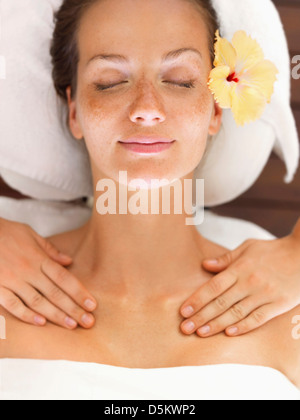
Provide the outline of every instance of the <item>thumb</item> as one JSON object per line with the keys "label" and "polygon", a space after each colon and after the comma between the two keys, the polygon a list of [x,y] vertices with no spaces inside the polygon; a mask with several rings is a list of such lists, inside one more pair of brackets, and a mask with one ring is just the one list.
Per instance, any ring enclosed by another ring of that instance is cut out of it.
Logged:
{"label": "thumb", "polygon": [[202,264],[205,269],[210,272],[217,273],[221,272],[225,270],[231,265],[241,256],[244,251],[245,250],[241,247],[240,247],[233,251],[229,251],[221,256],[217,258],[207,259],[203,260]]}
{"label": "thumb", "polygon": [[72,258],[69,256],[57,250],[55,246],[48,240],[38,235],[37,234],[35,238],[38,243],[38,244],[51,259],[64,266],[69,266],[72,262]]}

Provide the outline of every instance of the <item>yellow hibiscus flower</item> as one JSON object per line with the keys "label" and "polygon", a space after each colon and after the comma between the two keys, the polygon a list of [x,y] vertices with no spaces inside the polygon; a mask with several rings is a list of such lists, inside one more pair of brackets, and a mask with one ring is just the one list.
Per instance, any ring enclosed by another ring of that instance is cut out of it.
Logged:
{"label": "yellow hibiscus flower", "polygon": [[276,74],[279,73],[275,65],[269,60],[265,60],[263,51],[257,41],[248,36],[245,31],[237,31],[234,35],[231,43],[226,39],[220,37],[219,30],[217,30],[216,35],[214,69],[210,72],[208,85],[220,107],[233,109],[232,110],[237,125],[243,125],[246,123],[251,122],[261,117],[267,103],[270,103],[272,95],[274,91],[274,84],[277,79]]}

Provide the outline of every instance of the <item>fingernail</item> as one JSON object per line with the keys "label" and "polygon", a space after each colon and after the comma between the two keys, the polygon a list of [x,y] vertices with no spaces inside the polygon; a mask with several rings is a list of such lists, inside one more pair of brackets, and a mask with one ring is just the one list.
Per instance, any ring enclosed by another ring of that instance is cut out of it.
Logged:
{"label": "fingernail", "polygon": [[92,311],[97,307],[95,306],[97,306],[95,302],[90,299],[87,299],[84,304],[84,306],[85,306],[87,310]]}
{"label": "fingernail", "polygon": [[192,322],[190,321],[188,322],[183,325],[183,329],[187,332],[192,332],[195,328],[195,324]]}
{"label": "fingernail", "polygon": [[231,335],[237,335],[238,333],[238,328],[234,327],[230,328],[227,330],[227,332],[230,336]]}
{"label": "fingernail", "polygon": [[46,322],[46,319],[40,316],[35,316],[34,318],[34,322],[38,325],[44,326]]}
{"label": "fingernail", "polygon": [[72,260],[73,259],[69,256],[62,253],[59,253],[59,257],[62,259],[68,260]]}
{"label": "fingernail", "polygon": [[205,326],[203,327],[198,330],[201,335],[206,335],[210,333],[211,332],[211,328],[209,326]]}
{"label": "fingernail", "polygon": [[215,259],[211,259],[213,260],[206,260],[205,262],[211,265],[218,265],[219,264],[219,260]]}
{"label": "fingernail", "polygon": [[65,320],[65,323],[68,327],[73,328],[77,327],[77,325],[78,325],[76,321],[69,317],[68,316]]}
{"label": "fingernail", "polygon": [[188,306],[186,307],[182,310],[182,314],[183,316],[188,318],[189,317],[192,315],[193,315],[194,311],[194,308],[192,306]]}
{"label": "fingernail", "polygon": [[91,315],[87,314],[86,314],[82,316],[82,320],[83,324],[87,325],[85,326],[89,326],[94,322],[94,318]]}

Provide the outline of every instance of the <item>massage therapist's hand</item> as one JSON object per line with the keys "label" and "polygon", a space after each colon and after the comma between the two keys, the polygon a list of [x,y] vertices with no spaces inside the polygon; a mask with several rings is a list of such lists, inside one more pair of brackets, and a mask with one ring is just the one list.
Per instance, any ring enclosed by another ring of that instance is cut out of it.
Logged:
{"label": "massage therapist's hand", "polygon": [[[189,319],[184,321],[181,326],[182,332],[189,334],[196,332],[201,337],[209,337],[224,331],[229,336],[237,336],[245,334],[258,328],[274,318],[290,311],[300,304],[300,235],[293,234],[285,238],[272,241],[264,241],[250,240],[234,251],[227,254],[217,260],[207,260],[202,263],[207,271],[218,273],[213,279],[198,290],[181,306],[181,315]],[[194,308],[194,315],[190,316],[189,312],[182,311],[186,307]],[[195,324],[189,332],[183,328],[191,322]]]}
{"label": "massage therapist's hand", "polygon": [[0,305],[14,316],[27,323],[39,326],[44,326],[48,320],[55,324],[68,329],[74,329],[79,325],[85,328],[91,328],[95,323],[94,317],[90,313],[96,308],[97,304],[95,300],[79,281],[65,268],[72,263],[72,259],[62,254],[48,241],[37,234],[28,226],[13,222],[10,222],[0,218]]}

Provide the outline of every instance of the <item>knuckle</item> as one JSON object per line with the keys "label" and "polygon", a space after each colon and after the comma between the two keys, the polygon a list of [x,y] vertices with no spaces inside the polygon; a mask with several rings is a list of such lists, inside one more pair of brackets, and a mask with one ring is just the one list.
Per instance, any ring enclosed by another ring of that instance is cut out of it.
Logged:
{"label": "knuckle", "polygon": [[32,265],[30,261],[24,258],[20,260],[18,264],[19,264],[19,269],[23,272],[28,272],[32,267]]}
{"label": "knuckle", "polygon": [[260,325],[264,323],[265,319],[265,314],[261,311],[255,311],[253,314],[253,318],[256,324]]}
{"label": "knuckle", "polygon": [[50,292],[49,295],[50,299],[54,301],[60,301],[64,296],[64,294],[61,289],[57,288],[58,287],[53,287]]}
{"label": "knuckle", "polygon": [[253,261],[249,259],[246,257],[242,257],[236,261],[233,268],[235,269],[235,274],[237,275],[240,273],[247,272],[247,271],[249,268],[249,266],[253,266]]}
{"label": "knuckle", "polygon": [[264,285],[264,281],[260,273],[253,273],[249,278],[248,282],[250,287],[255,288],[259,288]]}
{"label": "knuckle", "polygon": [[202,326],[207,322],[207,318],[205,318],[204,314],[200,313],[196,314],[193,318],[192,316],[191,321],[195,323],[198,326]]}
{"label": "knuckle", "polygon": [[223,257],[225,262],[229,265],[231,265],[233,262],[233,256],[231,252],[226,253]]}
{"label": "knuckle", "polygon": [[5,299],[3,306],[9,311],[13,311],[13,312],[17,310],[21,307],[21,303],[17,297],[15,296],[11,296],[13,297],[7,297],[9,298]]}
{"label": "knuckle", "polygon": [[264,292],[266,296],[273,296],[277,291],[275,284],[271,283],[266,283],[268,284],[265,284],[264,288]]}
{"label": "knuckle", "polygon": [[30,300],[30,307],[35,308],[39,307],[43,301],[43,297],[39,293],[35,293]]}
{"label": "knuckle", "polygon": [[218,309],[225,310],[226,310],[228,306],[227,307],[227,302],[225,298],[221,297],[220,297],[218,298],[217,298],[215,302]]}
{"label": "knuckle", "polygon": [[43,258],[40,263],[40,267],[42,272],[47,275],[47,274],[49,267],[49,262],[48,258]]}
{"label": "knuckle", "polygon": [[221,282],[220,280],[215,278],[216,279],[211,280],[210,285],[210,293],[214,295],[219,295],[221,292]]}
{"label": "knuckle", "polygon": [[61,285],[67,282],[67,281],[69,277],[69,272],[62,267],[58,267],[58,269],[55,278],[56,283]]}
{"label": "knuckle", "polygon": [[47,240],[45,238],[43,244],[46,253],[50,253],[54,251],[55,250],[54,246]]}
{"label": "knuckle", "polygon": [[242,305],[238,304],[236,305],[235,305],[231,308],[231,312],[235,319],[241,320],[242,319],[245,317],[245,313],[243,308]]}

